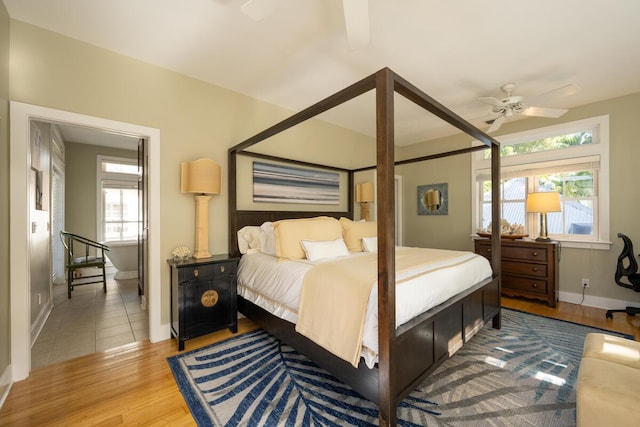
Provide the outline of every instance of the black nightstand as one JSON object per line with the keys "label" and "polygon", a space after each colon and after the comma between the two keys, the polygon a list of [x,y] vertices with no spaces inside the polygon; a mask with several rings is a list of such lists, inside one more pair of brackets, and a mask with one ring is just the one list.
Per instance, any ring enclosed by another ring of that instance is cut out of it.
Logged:
{"label": "black nightstand", "polygon": [[171,335],[177,338],[179,351],[183,350],[185,340],[226,328],[230,329],[233,333],[237,332],[237,267],[239,259],[223,254],[201,259],[190,258],[185,261],[168,260],[171,270]]}

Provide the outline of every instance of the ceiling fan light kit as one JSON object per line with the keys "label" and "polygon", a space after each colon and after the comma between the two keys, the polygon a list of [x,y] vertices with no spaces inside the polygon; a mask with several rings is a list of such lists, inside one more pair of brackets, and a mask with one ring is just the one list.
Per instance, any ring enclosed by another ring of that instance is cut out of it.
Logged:
{"label": "ceiling fan light kit", "polygon": [[557,118],[568,112],[568,109],[552,108],[537,106],[534,104],[543,104],[552,101],[557,98],[571,95],[581,90],[578,86],[571,84],[550,91],[532,98],[527,101],[522,96],[512,95],[516,85],[515,83],[507,83],[500,88],[507,96],[501,100],[494,97],[486,97],[478,98],[478,100],[492,107],[492,113],[485,117],[486,123],[491,125],[487,132],[490,133],[498,130],[506,120],[510,119],[515,115],[520,115],[536,117],[542,117]]}

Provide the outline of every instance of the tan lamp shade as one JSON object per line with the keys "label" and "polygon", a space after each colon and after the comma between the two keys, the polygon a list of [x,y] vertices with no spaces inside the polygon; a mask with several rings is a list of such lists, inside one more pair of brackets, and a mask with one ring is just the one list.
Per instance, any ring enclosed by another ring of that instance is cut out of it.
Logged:
{"label": "tan lamp shade", "polygon": [[539,192],[537,193],[529,193],[527,197],[526,207],[526,211],[530,213],[537,213],[560,212],[561,208],[559,193],[557,192]]}
{"label": "tan lamp shade", "polygon": [[190,162],[183,162],[181,165],[181,193],[220,194],[221,188],[221,167],[214,160],[208,159],[201,159]]}
{"label": "tan lamp shade", "polygon": [[364,182],[366,183],[356,184],[356,202],[361,203],[373,202],[375,200],[374,195],[374,187],[372,182]]}

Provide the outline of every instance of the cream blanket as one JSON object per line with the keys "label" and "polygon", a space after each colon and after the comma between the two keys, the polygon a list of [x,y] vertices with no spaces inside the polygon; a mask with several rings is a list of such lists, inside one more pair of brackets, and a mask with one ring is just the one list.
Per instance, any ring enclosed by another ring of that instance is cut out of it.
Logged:
{"label": "cream blanket", "polygon": [[[377,283],[377,254],[371,253],[352,259],[343,259],[325,263],[315,266],[306,273],[302,287],[296,331],[310,339],[327,350],[357,367],[360,357],[367,305],[372,286]],[[462,252],[419,248],[405,248],[396,254],[396,277],[402,275],[404,279],[396,281],[396,285],[422,274],[426,274],[435,270],[423,267],[459,256]],[[410,270],[417,270],[415,276]]]}

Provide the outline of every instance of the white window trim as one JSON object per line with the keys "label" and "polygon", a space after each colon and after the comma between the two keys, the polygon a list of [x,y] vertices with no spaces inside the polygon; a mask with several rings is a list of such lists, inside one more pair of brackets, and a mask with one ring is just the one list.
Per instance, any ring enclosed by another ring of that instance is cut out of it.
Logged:
{"label": "white window trim", "polygon": [[121,175],[125,175],[129,176],[129,174],[106,173],[102,171],[102,163],[105,161],[109,162],[122,163],[138,166],[137,159],[98,155],[97,158],[96,190],[97,214],[97,221],[96,228],[98,240],[100,242],[104,241],[104,235],[103,228],[104,218],[102,188],[102,180]]}
{"label": "white window trim", "polygon": [[[554,150],[554,160],[560,161],[575,158],[586,158],[592,156],[600,156],[599,181],[593,185],[598,185],[598,237],[596,241],[592,238],[584,240],[576,240],[558,239],[564,247],[609,250],[611,245],[610,237],[609,162],[609,114],[586,119],[569,122],[542,128],[496,137],[503,145],[510,145],[518,142],[527,141],[563,134],[569,134],[591,128],[598,130],[597,143],[571,147],[559,150]],[[483,159],[483,149],[472,154],[472,172],[471,176],[472,196],[472,205],[471,226],[474,231],[479,221],[479,209],[480,197],[476,177],[479,171],[490,168],[490,159]],[[550,162],[550,152],[536,152],[515,156],[501,157],[501,168],[507,168],[512,166],[540,162]],[[478,145],[478,141],[471,141],[473,146]]]}

